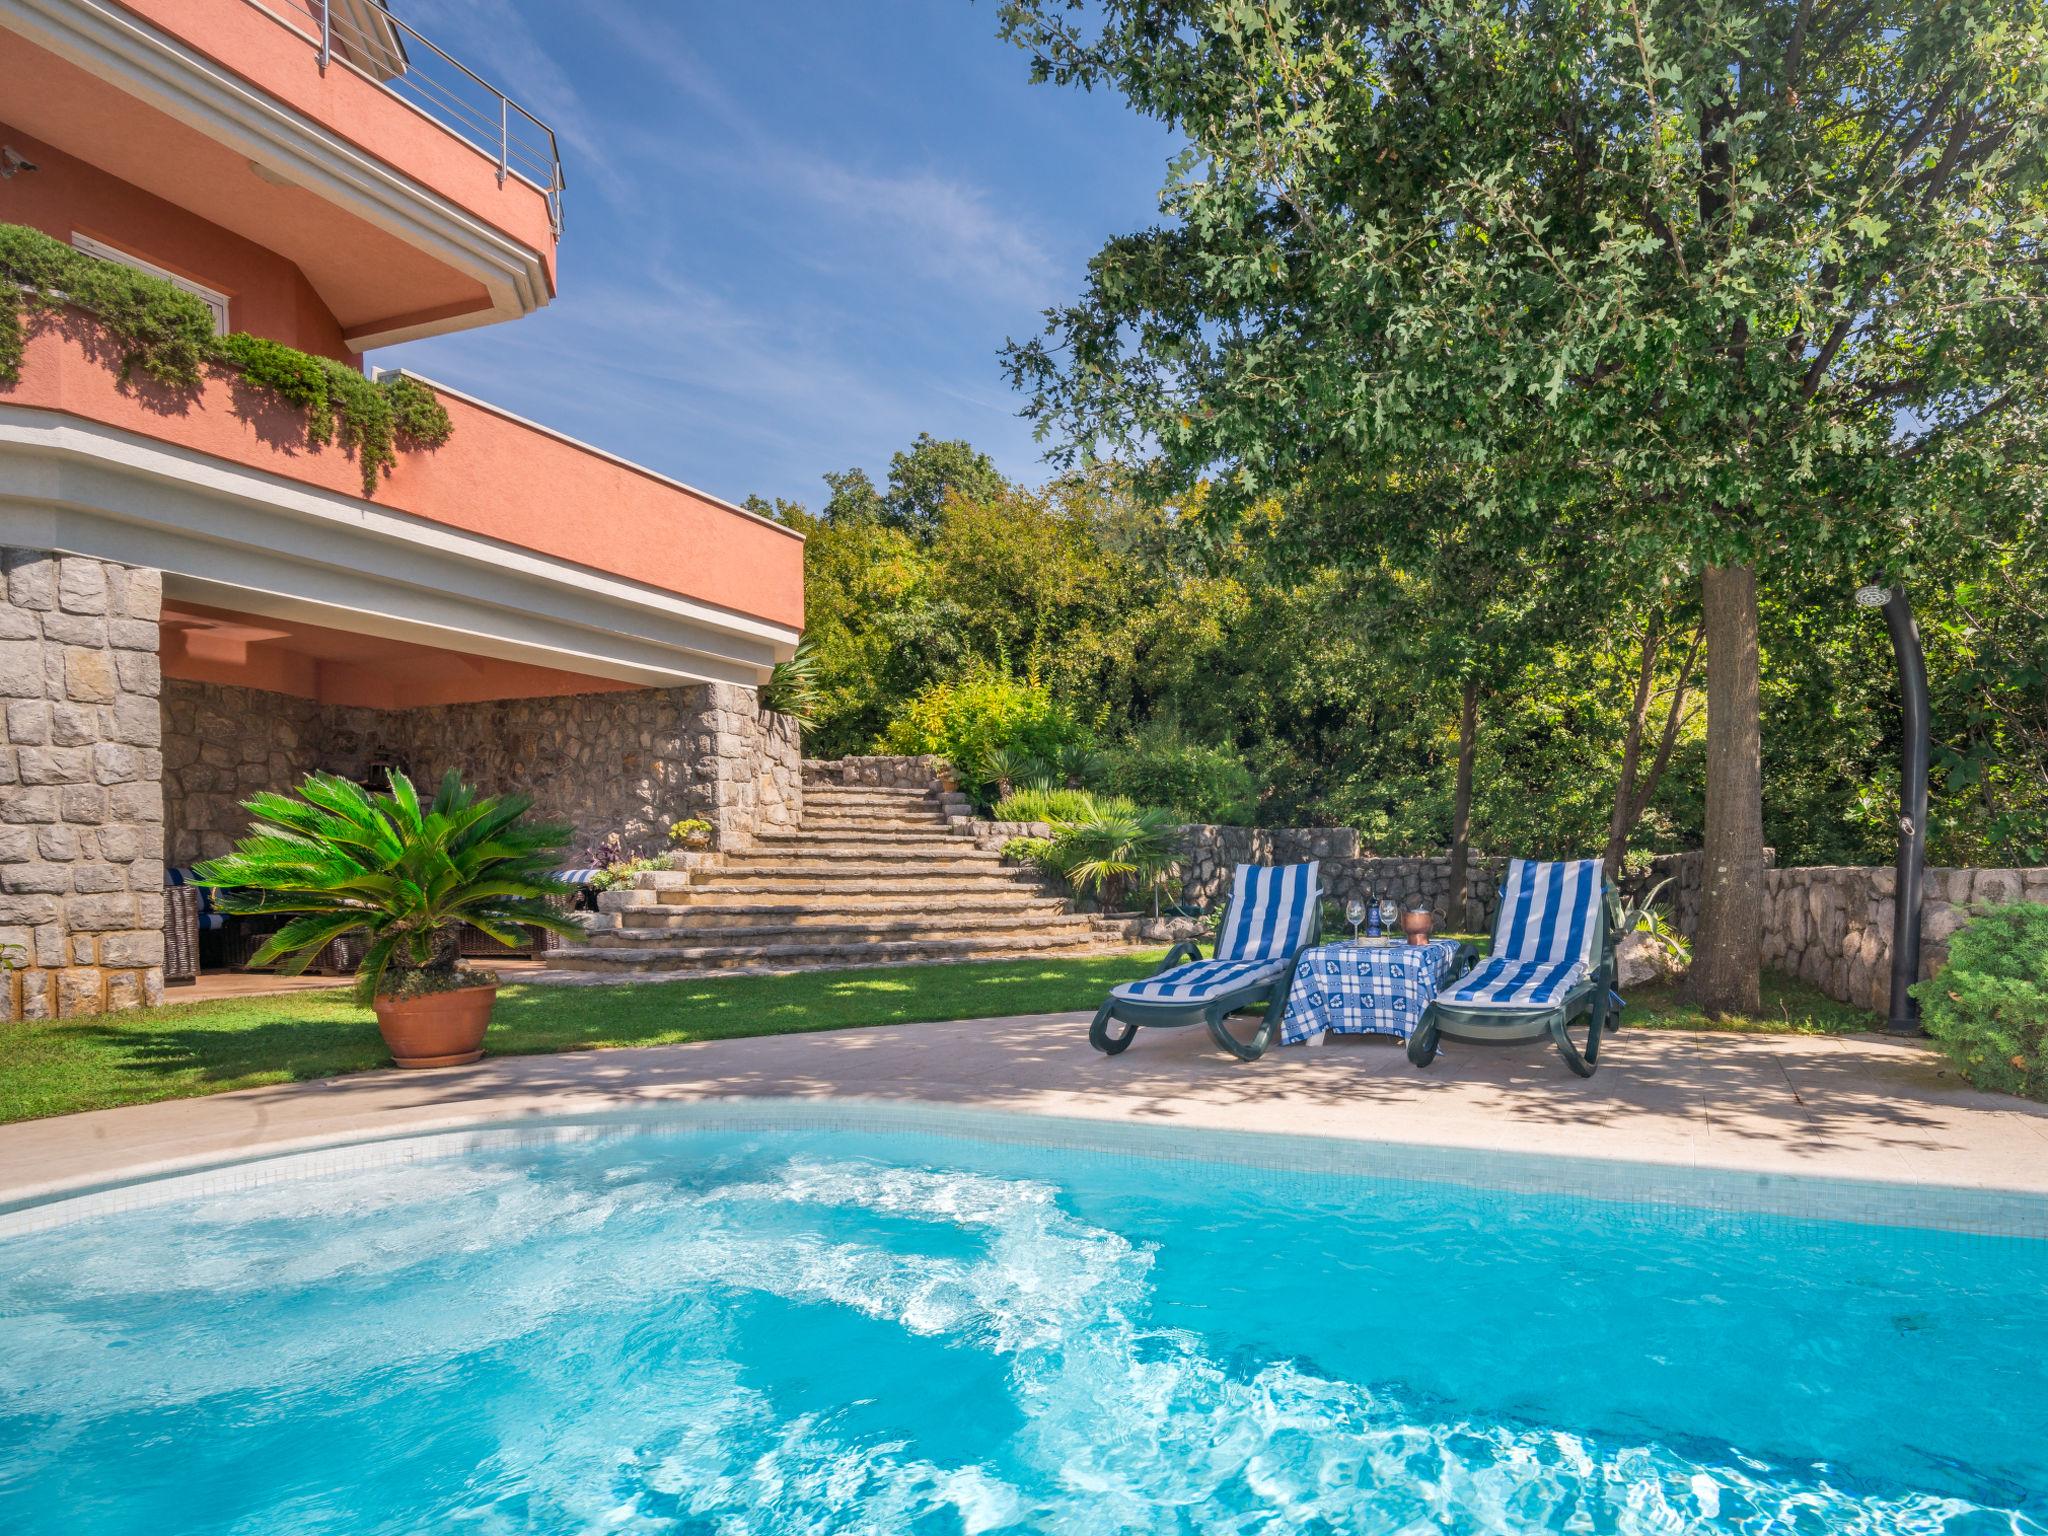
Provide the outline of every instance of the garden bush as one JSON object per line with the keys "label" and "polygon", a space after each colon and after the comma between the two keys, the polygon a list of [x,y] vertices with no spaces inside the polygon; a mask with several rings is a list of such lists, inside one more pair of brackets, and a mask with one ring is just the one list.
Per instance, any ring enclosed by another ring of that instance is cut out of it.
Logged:
{"label": "garden bush", "polygon": [[1136,813],[1139,805],[1127,797],[1066,788],[1061,786],[1031,785],[1014,791],[1000,799],[992,809],[993,820],[1004,821],[1061,824],[1091,820],[1109,814],[1131,815]]}
{"label": "garden bush", "polygon": [[1026,855],[1061,880],[1078,896],[1094,898],[1101,912],[1121,911],[1130,897],[1158,898],[1177,869],[1180,850],[1179,823],[1170,813],[1150,807],[1129,810],[1101,811],[1085,819],[1059,824],[1041,853]]}
{"label": "garden bush", "polygon": [[1921,1003],[1925,1027],[1973,1086],[2048,1101],[2048,906],[2024,903],[1985,908],[1951,939],[1949,964],[1939,975],[1914,985],[1913,995]]}
{"label": "garden bush", "polygon": [[1250,769],[1233,751],[1188,740],[1173,724],[1153,724],[1139,730],[1126,745],[1108,755],[1107,778],[1114,790],[1139,802],[1168,808],[1189,822],[1249,825],[1255,818],[1258,788]]}
{"label": "garden bush", "polygon": [[949,760],[968,784],[978,790],[992,782],[996,765],[1026,761],[1054,764],[1072,756],[1074,747],[1086,745],[1089,733],[1041,682],[1013,678],[991,668],[978,668],[962,679],[929,685],[908,701],[883,732],[877,749],[892,754],[937,754]]}

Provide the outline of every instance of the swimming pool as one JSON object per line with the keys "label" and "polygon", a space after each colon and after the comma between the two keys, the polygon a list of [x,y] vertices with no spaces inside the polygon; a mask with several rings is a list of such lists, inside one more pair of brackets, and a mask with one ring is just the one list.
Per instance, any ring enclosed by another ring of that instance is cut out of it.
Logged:
{"label": "swimming pool", "polygon": [[[1535,1531],[2037,1532],[2048,1528],[2048,1245],[2030,1207],[2006,1208],[2027,1236],[1786,1215],[1821,1197],[1775,1183],[1771,1211],[1725,1209],[1730,1189],[1605,1164],[1603,1188],[1656,1190],[1655,1198],[1608,1200],[1530,1187],[1526,1161],[968,1118],[796,1109],[692,1113],[654,1123],[434,1138],[266,1164],[9,1217],[0,1235],[0,1530],[114,1533],[692,1532]],[[1913,1196],[1912,1210],[1939,1221],[1938,1196]]]}

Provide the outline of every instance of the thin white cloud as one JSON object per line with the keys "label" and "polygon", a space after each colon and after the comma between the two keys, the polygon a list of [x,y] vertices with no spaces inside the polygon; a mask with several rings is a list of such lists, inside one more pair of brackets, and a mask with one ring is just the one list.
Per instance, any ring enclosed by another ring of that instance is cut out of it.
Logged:
{"label": "thin white cloud", "polygon": [[584,11],[612,36],[613,41],[731,135],[729,169],[758,196],[779,197],[798,206],[822,226],[812,257],[821,267],[841,267],[856,258],[874,267],[937,281],[1002,302],[1050,303],[1060,290],[1058,267],[1045,242],[1023,226],[1015,210],[998,211],[983,187],[925,167],[884,170],[864,168],[789,142],[773,133],[702,65],[679,30],[643,10],[626,9],[615,0],[581,0]]}

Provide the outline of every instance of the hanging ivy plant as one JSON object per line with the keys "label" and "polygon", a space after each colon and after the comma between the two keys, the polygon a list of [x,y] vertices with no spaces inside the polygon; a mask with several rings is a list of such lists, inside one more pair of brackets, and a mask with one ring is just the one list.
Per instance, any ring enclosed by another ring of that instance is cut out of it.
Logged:
{"label": "hanging ivy plant", "polygon": [[124,383],[139,373],[169,390],[196,390],[210,368],[226,372],[306,412],[308,441],[316,446],[337,443],[357,456],[366,496],[374,494],[382,476],[397,466],[397,448],[440,447],[452,430],[447,412],[429,388],[401,374],[372,380],[342,362],[242,332],[216,337],[211,313],[199,300],[163,279],[88,255],[26,226],[0,223],[0,384],[19,381],[30,317],[73,308],[91,315],[121,350],[119,374]]}

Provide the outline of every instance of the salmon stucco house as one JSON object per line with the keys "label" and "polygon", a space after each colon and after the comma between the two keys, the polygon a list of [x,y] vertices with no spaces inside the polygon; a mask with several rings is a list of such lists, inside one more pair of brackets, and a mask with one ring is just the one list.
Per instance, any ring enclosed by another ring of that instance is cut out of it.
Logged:
{"label": "salmon stucco house", "polygon": [[74,1015],[156,1001],[162,988],[165,871],[223,851],[246,823],[237,801],[318,768],[371,782],[395,764],[428,777],[454,767],[485,790],[527,792],[591,847],[611,833],[652,846],[672,818],[704,816],[727,847],[798,818],[795,730],[759,708],[756,690],[796,645],[803,607],[801,538],[772,522],[453,390],[380,381],[376,399],[444,409],[446,430],[403,436],[380,476],[373,446],[328,440],[291,388],[360,389],[363,351],[527,315],[554,297],[563,178],[549,129],[371,0],[0,0],[0,226],[14,250],[145,271],[203,302],[224,342],[179,385],[127,367],[117,321],[78,299],[94,285],[10,283],[14,358],[0,389],[0,934],[24,1016]]}

